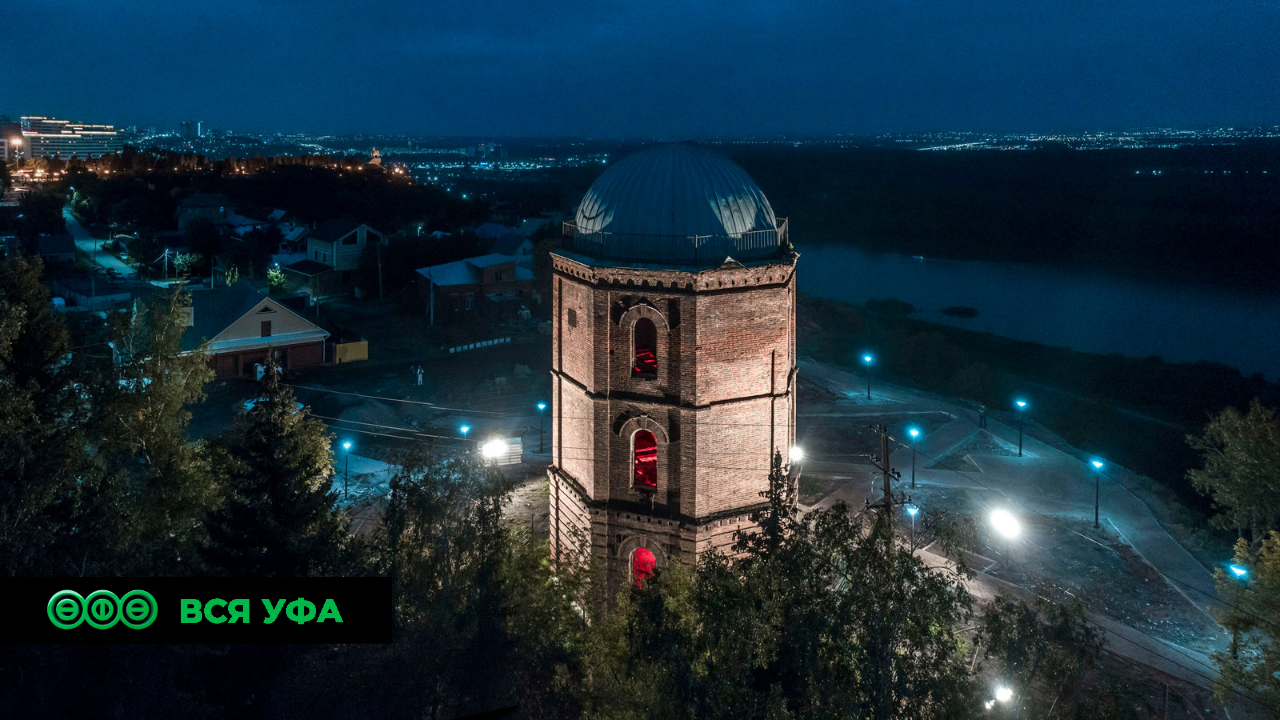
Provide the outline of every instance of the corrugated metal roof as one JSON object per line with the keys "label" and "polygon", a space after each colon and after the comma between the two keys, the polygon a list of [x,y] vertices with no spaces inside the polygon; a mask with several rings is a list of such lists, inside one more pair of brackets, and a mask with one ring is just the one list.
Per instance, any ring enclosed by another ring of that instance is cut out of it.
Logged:
{"label": "corrugated metal roof", "polygon": [[607,169],[591,186],[578,207],[575,223],[581,232],[663,236],[735,236],[746,232],[776,229],[776,217],[765,195],[745,171],[723,156],[690,144],[665,144],[651,147],[626,156]]}

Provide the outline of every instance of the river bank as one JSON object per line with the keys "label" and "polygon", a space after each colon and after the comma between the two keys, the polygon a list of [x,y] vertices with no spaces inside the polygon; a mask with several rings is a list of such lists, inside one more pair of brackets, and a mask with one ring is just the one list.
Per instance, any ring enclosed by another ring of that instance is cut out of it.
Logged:
{"label": "river bank", "polygon": [[[937,260],[887,253],[870,253],[845,245],[815,245],[801,247],[801,291],[816,297],[861,305],[871,300],[895,298],[914,306],[913,318],[1037,343],[1099,354],[1117,353],[1135,358],[1156,357],[1173,363],[1216,362],[1273,379],[1280,377],[1280,333],[1275,330],[1280,313],[1280,292],[1235,290],[1206,284],[1152,281],[1118,271],[1106,272],[1035,264]],[[971,308],[975,313],[946,313],[949,308]]]}

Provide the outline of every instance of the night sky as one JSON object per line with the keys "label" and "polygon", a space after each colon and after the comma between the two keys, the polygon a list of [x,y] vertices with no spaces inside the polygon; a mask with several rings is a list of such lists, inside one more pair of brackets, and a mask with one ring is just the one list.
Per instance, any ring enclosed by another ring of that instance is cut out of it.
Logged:
{"label": "night sky", "polygon": [[236,130],[481,135],[648,137],[944,130],[1027,131],[1118,129],[1136,126],[1250,125],[1280,123],[1280,2],[1248,0],[931,0],[762,2],[758,0],[660,1],[336,0],[33,0],[6,11],[6,68],[0,75],[0,114],[45,114],[92,122],[170,126],[189,118]]}

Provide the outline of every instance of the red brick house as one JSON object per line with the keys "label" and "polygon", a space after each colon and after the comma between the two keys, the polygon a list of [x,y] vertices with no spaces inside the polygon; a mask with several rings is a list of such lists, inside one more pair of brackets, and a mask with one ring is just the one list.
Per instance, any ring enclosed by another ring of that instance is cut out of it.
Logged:
{"label": "red brick house", "polygon": [[416,271],[425,281],[423,285],[429,307],[434,302],[434,312],[464,312],[476,309],[481,300],[497,301],[516,300],[536,302],[533,270],[518,263],[516,257],[495,253],[459,261],[421,268]]}
{"label": "red brick house", "polygon": [[242,280],[227,288],[193,290],[190,323],[181,340],[181,348],[187,352],[196,350],[203,341],[209,341],[210,366],[219,378],[256,376],[256,365],[264,363],[269,352],[273,354],[282,369],[295,369],[325,363],[325,343],[329,333]]}

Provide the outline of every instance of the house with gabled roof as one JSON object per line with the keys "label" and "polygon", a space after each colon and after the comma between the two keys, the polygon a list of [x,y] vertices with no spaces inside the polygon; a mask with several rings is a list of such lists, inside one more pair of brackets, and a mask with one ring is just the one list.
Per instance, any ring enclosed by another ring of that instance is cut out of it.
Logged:
{"label": "house with gabled roof", "polygon": [[312,230],[307,237],[307,260],[321,263],[341,272],[348,272],[358,269],[363,254],[367,245],[371,243],[386,245],[388,240],[386,235],[361,222],[349,219],[334,219],[322,223]]}
{"label": "house with gabled roof", "polygon": [[508,301],[537,302],[533,271],[509,255],[490,254],[434,266],[420,268],[415,271],[426,281],[423,285],[428,305],[435,311],[463,312],[475,309],[481,299],[499,302]]}
{"label": "house with gabled roof", "polygon": [[192,305],[188,325],[181,339],[181,349],[185,352],[195,351],[205,341],[209,342],[210,366],[219,378],[256,376],[256,365],[265,364],[268,353],[273,354],[282,369],[295,369],[326,363],[325,344],[330,333],[244,281],[240,281],[228,287],[193,290],[191,294]]}

